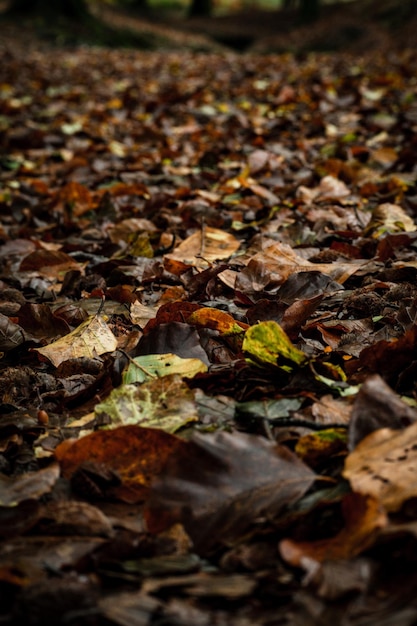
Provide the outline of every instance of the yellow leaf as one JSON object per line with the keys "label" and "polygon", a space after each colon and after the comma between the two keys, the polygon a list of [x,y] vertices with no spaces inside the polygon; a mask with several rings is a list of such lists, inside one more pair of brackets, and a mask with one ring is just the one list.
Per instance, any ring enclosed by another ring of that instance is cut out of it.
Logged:
{"label": "yellow leaf", "polygon": [[[306,362],[307,356],[300,350],[295,347],[282,328],[274,321],[266,321],[255,325],[249,328],[246,332],[242,347],[243,351],[247,353],[255,362],[265,365],[273,365],[281,367],[279,360],[283,358],[290,361],[294,364],[301,365]],[[283,366],[287,369],[287,364]]]}
{"label": "yellow leaf", "polygon": [[237,321],[229,314],[220,310],[208,307],[203,307],[193,312],[188,319],[188,323],[193,324],[214,330],[218,330],[222,334],[242,334],[248,327],[248,325]]}
{"label": "yellow leaf", "polygon": [[74,331],[43,348],[35,348],[35,350],[47,358],[57,368],[62,362],[70,359],[83,357],[92,358],[105,353],[114,351],[117,346],[117,340],[101,316],[95,315],[88,318],[79,326]]}

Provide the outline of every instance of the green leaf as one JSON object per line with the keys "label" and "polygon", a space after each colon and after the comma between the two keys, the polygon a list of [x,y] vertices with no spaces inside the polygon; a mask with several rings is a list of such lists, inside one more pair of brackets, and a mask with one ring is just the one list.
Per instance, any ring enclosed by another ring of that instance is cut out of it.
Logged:
{"label": "green leaf", "polygon": [[194,398],[194,393],[178,375],[172,375],[159,378],[155,378],[141,385],[125,384],[113,390],[105,401],[95,406],[95,415],[105,414],[110,418],[111,424],[105,428],[113,428],[124,425],[138,425],[142,427],[158,428],[170,433],[174,433],[190,421],[197,421],[197,410]]}
{"label": "green leaf", "polygon": [[207,367],[200,359],[194,358],[183,358],[171,353],[165,354],[158,354],[139,356],[133,360],[123,375],[123,381],[125,384],[138,383],[143,383],[158,377],[176,374],[188,378],[192,378],[198,373],[203,373],[207,371]]}
{"label": "green leaf", "polygon": [[300,350],[294,346],[285,332],[277,322],[273,321],[266,321],[253,326],[247,330],[243,341],[242,350],[256,363],[263,365],[273,365],[289,371],[294,368],[290,365],[278,362],[284,359],[291,362],[296,365],[300,366],[307,361],[307,356]]}

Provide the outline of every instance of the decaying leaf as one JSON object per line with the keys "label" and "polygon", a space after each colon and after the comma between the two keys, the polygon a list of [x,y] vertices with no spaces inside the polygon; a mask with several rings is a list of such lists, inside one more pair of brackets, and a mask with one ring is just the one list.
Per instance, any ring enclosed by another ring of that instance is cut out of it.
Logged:
{"label": "decaying leaf", "polygon": [[343,474],[349,481],[354,491],[358,493],[371,496],[378,500],[388,511],[396,511],[409,499],[417,496],[417,483],[414,479],[417,465],[417,423],[413,423],[403,430],[398,431],[386,428],[376,430],[362,440],[346,459]]}
{"label": "decaying leaf", "polygon": [[102,317],[96,315],[90,317],[77,327],[74,331],[43,348],[35,348],[38,352],[47,358],[57,367],[63,362],[72,358],[87,357],[93,358],[99,355],[114,351],[117,346],[117,340]]}
{"label": "decaying leaf", "polygon": [[112,430],[94,432],[78,440],[67,440],[57,447],[55,453],[63,474],[66,478],[70,478],[86,463],[102,465],[108,470],[114,472],[121,484],[111,489],[112,495],[124,501],[134,503],[142,500],[148,495],[150,483],[161,471],[170,455],[178,448],[182,447],[186,444],[180,439],[161,430],[131,426],[122,426]]}
{"label": "decaying leaf", "polygon": [[218,543],[235,541],[262,517],[278,515],[283,508],[298,500],[315,480],[315,474],[285,447],[275,445],[271,442],[241,433],[218,433],[213,435],[196,435],[172,455],[158,480],[153,487],[146,511],[147,524],[150,532],[158,532],[180,521],[194,542],[196,549],[205,552]]}
{"label": "decaying leaf", "polygon": [[328,539],[306,542],[298,542],[287,539],[280,542],[280,552],[284,559],[292,565],[297,566],[303,566],[303,563],[308,563],[308,558],[319,562],[352,558],[366,549],[374,542],[379,530],[385,527],[388,522],[386,513],[378,500],[369,496],[364,496],[357,494],[348,494],[344,499],[342,505],[345,525],[337,535]]}
{"label": "decaying leaf", "polygon": [[140,425],[144,427],[159,428],[172,433],[178,430],[189,422],[197,420],[197,410],[194,399],[194,393],[177,374],[169,374],[159,378],[154,378],[140,385],[125,384],[113,390],[106,400],[96,405],[95,410],[96,415],[106,414],[110,419],[109,429],[122,425]]}
{"label": "decaying leaf", "polygon": [[[315,2],[281,2],[285,11],[259,11],[253,6],[226,15],[223,0],[215,5],[222,15],[187,20],[187,34],[177,19],[172,46],[147,51],[72,45],[79,32],[94,36],[95,27],[70,28],[71,47],[41,46],[33,28],[44,20],[2,21],[0,52],[0,570],[0,624],[111,624],[126,626],[157,624],[263,626],[270,624],[368,626],[417,624],[416,522],[417,406],[417,155],[416,44],[417,2],[388,0],[323,3],[320,19],[299,29],[299,14]],[[47,12],[68,6],[92,6],[91,18],[134,31],[153,48],[173,30],[154,19],[143,22],[128,11],[139,2],[64,0],[50,3]],[[252,46],[244,55],[214,52],[222,39]],[[2,6],[44,12],[47,3],[10,0]],[[65,18],[48,22],[48,36],[67,39]],[[340,45],[340,52],[306,54],[313,42],[322,49]],[[201,27],[217,36],[196,40],[190,29]],[[301,54],[274,55],[288,46]]]}
{"label": "decaying leaf", "polygon": [[169,375],[180,375],[187,378],[191,378],[200,372],[207,372],[207,366],[200,359],[192,358],[188,359],[180,357],[171,353],[167,354],[144,355],[135,358],[123,375],[123,380],[125,384],[140,383],[151,380],[156,377],[161,377]]}
{"label": "decaying leaf", "polygon": [[224,259],[228,258],[238,250],[240,243],[233,235],[222,230],[209,227],[205,227],[204,229],[196,232],[185,240],[170,254],[166,255],[168,259],[181,262],[199,267],[207,267],[207,262],[213,262],[220,259]]}
{"label": "decaying leaf", "polygon": [[243,342],[242,348],[254,362],[266,365],[272,365],[280,367],[288,367],[288,362],[294,365],[301,365],[307,361],[307,356],[293,345],[283,329],[275,321],[262,322],[249,328],[246,332]]}

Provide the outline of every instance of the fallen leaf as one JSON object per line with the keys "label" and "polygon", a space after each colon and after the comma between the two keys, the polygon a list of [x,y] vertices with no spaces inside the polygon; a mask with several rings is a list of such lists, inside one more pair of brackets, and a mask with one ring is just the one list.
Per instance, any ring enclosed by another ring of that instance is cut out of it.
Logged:
{"label": "fallen leaf", "polygon": [[208,328],[214,330],[218,330],[220,334],[229,335],[241,335],[248,328],[248,324],[236,321],[231,315],[216,309],[208,307],[202,307],[191,314],[187,321],[191,324]]}
{"label": "fallen leaf", "polygon": [[381,204],[373,210],[371,220],[364,232],[365,235],[370,235],[374,238],[378,238],[387,233],[406,232],[411,232],[416,231],[417,227],[414,221],[404,210],[401,206],[390,203]]}
{"label": "fallen leaf", "polygon": [[60,250],[54,250],[38,249],[25,256],[21,261],[19,269],[23,272],[32,272],[55,280],[62,281],[66,273],[72,270],[81,270],[81,266],[71,256]]}
{"label": "fallen leaf", "polygon": [[178,374],[167,374],[165,376],[151,379],[141,385],[124,384],[112,391],[107,399],[95,406],[95,412],[97,416],[104,414],[110,418],[110,424],[106,427],[111,428],[122,425],[139,425],[145,427],[158,428],[171,433],[175,432],[189,422],[198,420],[197,409],[194,399],[194,393]]}
{"label": "fallen leaf", "polygon": [[117,340],[102,317],[95,315],[90,317],[81,324],[72,332],[43,348],[36,348],[34,349],[50,360],[53,365],[57,367],[64,361],[74,358],[87,357],[93,358],[99,355],[114,351],[117,347]]}
{"label": "fallen leaf", "polygon": [[384,428],[374,431],[361,441],[357,446],[346,458],[343,474],[349,481],[353,490],[358,493],[371,496],[378,500],[389,512],[398,510],[409,499],[417,496],[417,483],[414,479],[417,463],[417,423],[414,423],[403,430],[395,430]]}
{"label": "fallen leaf", "polygon": [[161,430],[144,428],[137,426],[122,426],[112,430],[94,432],[78,440],[65,441],[56,448],[55,454],[64,476],[69,479],[86,463],[101,465],[118,476],[121,484],[112,488],[113,496],[122,500],[133,503],[141,501],[148,496],[151,482],[161,471],[170,455],[177,449],[185,445],[182,440]]}
{"label": "fallen leaf", "polygon": [[[301,365],[307,361],[307,356],[293,345],[283,329],[275,321],[265,321],[251,327],[246,331],[242,346],[242,350],[256,363],[263,365],[271,365],[286,368],[296,365]],[[288,362],[293,365],[289,365]]]}
{"label": "fallen leaf", "polygon": [[238,250],[240,243],[233,235],[225,231],[206,226],[204,229],[198,231],[183,241],[180,245],[176,247],[172,253],[166,255],[166,258],[171,261],[179,261],[197,267],[207,267],[208,263],[221,259],[227,259]]}
{"label": "fallen leaf", "polygon": [[349,426],[349,450],[354,450],[358,443],[373,431],[384,428],[402,429],[409,425],[417,420],[417,410],[409,406],[376,374],[368,377],[361,387],[354,401]]}
{"label": "fallen leaf", "polygon": [[162,377],[175,374],[187,378],[192,378],[198,373],[202,373],[207,371],[207,365],[199,359],[193,358],[183,358],[171,353],[166,354],[145,355],[134,358],[123,374],[123,380],[124,384],[140,383],[151,380],[157,377]]}
{"label": "fallen leaf", "polygon": [[41,470],[34,472],[28,472],[20,476],[13,478],[8,477],[4,475],[0,475],[0,506],[5,507],[14,507],[27,500],[37,499],[50,492],[58,479],[60,474],[59,466],[55,463]]}
{"label": "fallen leaf", "polygon": [[195,550],[206,552],[219,543],[235,541],[262,516],[272,517],[300,498],[315,480],[315,474],[288,449],[259,438],[241,433],[232,434],[220,432],[213,435],[195,435],[172,455],[159,478],[152,487],[152,491],[145,513],[150,532],[159,532],[180,521],[195,544]]}
{"label": "fallen leaf", "polygon": [[288,539],[282,540],[279,545],[281,556],[291,565],[301,567],[311,559],[318,562],[346,559],[350,559],[358,555],[373,544],[380,530],[386,526],[388,522],[387,516],[378,499],[353,493],[344,497],[342,504],[342,508],[344,519],[344,526],[338,534],[328,539],[306,542],[299,542]]}

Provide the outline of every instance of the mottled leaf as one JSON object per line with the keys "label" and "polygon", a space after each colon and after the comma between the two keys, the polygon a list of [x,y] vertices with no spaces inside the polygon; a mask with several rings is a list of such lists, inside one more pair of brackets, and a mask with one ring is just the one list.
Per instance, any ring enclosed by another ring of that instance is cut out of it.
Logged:
{"label": "mottled leaf", "polygon": [[117,346],[117,340],[102,317],[96,315],[90,317],[72,332],[43,348],[35,348],[38,352],[50,360],[56,367],[64,361],[72,358],[87,357],[94,358],[95,356],[104,354],[115,350]]}
{"label": "mottled leaf", "polygon": [[137,426],[125,426],[111,430],[94,432],[78,440],[65,441],[57,447],[55,453],[63,474],[66,478],[70,478],[86,463],[101,465],[116,474],[120,481],[120,485],[113,487],[111,493],[116,497],[125,501],[134,503],[142,500],[148,495],[150,484],[154,477],[160,473],[168,458],[176,449],[185,445],[180,439],[161,430],[144,428]]}
{"label": "mottled leaf", "polygon": [[197,410],[194,400],[194,393],[177,374],[168,374],[160,378],[154,378],[140,385],[124,384],[112,391],[107,399],[95,406],[95,413],[99,416],[103,413],[110,418],[109,429],[122,425],[139,425],[145,427],[159,428],[172,433],[191,421],[197,421]]}
{"label": "mottled leaf", "polygon": [[255,362],[262,365],[272,365],[280,367],[288,367],[288,362],[292,363],[291,368],[295,365],[301,365],[307,361],[307,356],[293,345],[283,329],[275,321],[268,321],[257,324],[251,327],[246,331],[242,346],[243,351]]}
{"label": "mottled leaf", "polygon": [[384,428],[374,431],[359,443],[346,459],[343,474],[349,481],[353,490],[358,493],[374,497],[389,511],[397,511],[408,499],[417,497],[417,483],[414,479],[417,465],[417,423],[414,423],[403,430],[395,430]]}

